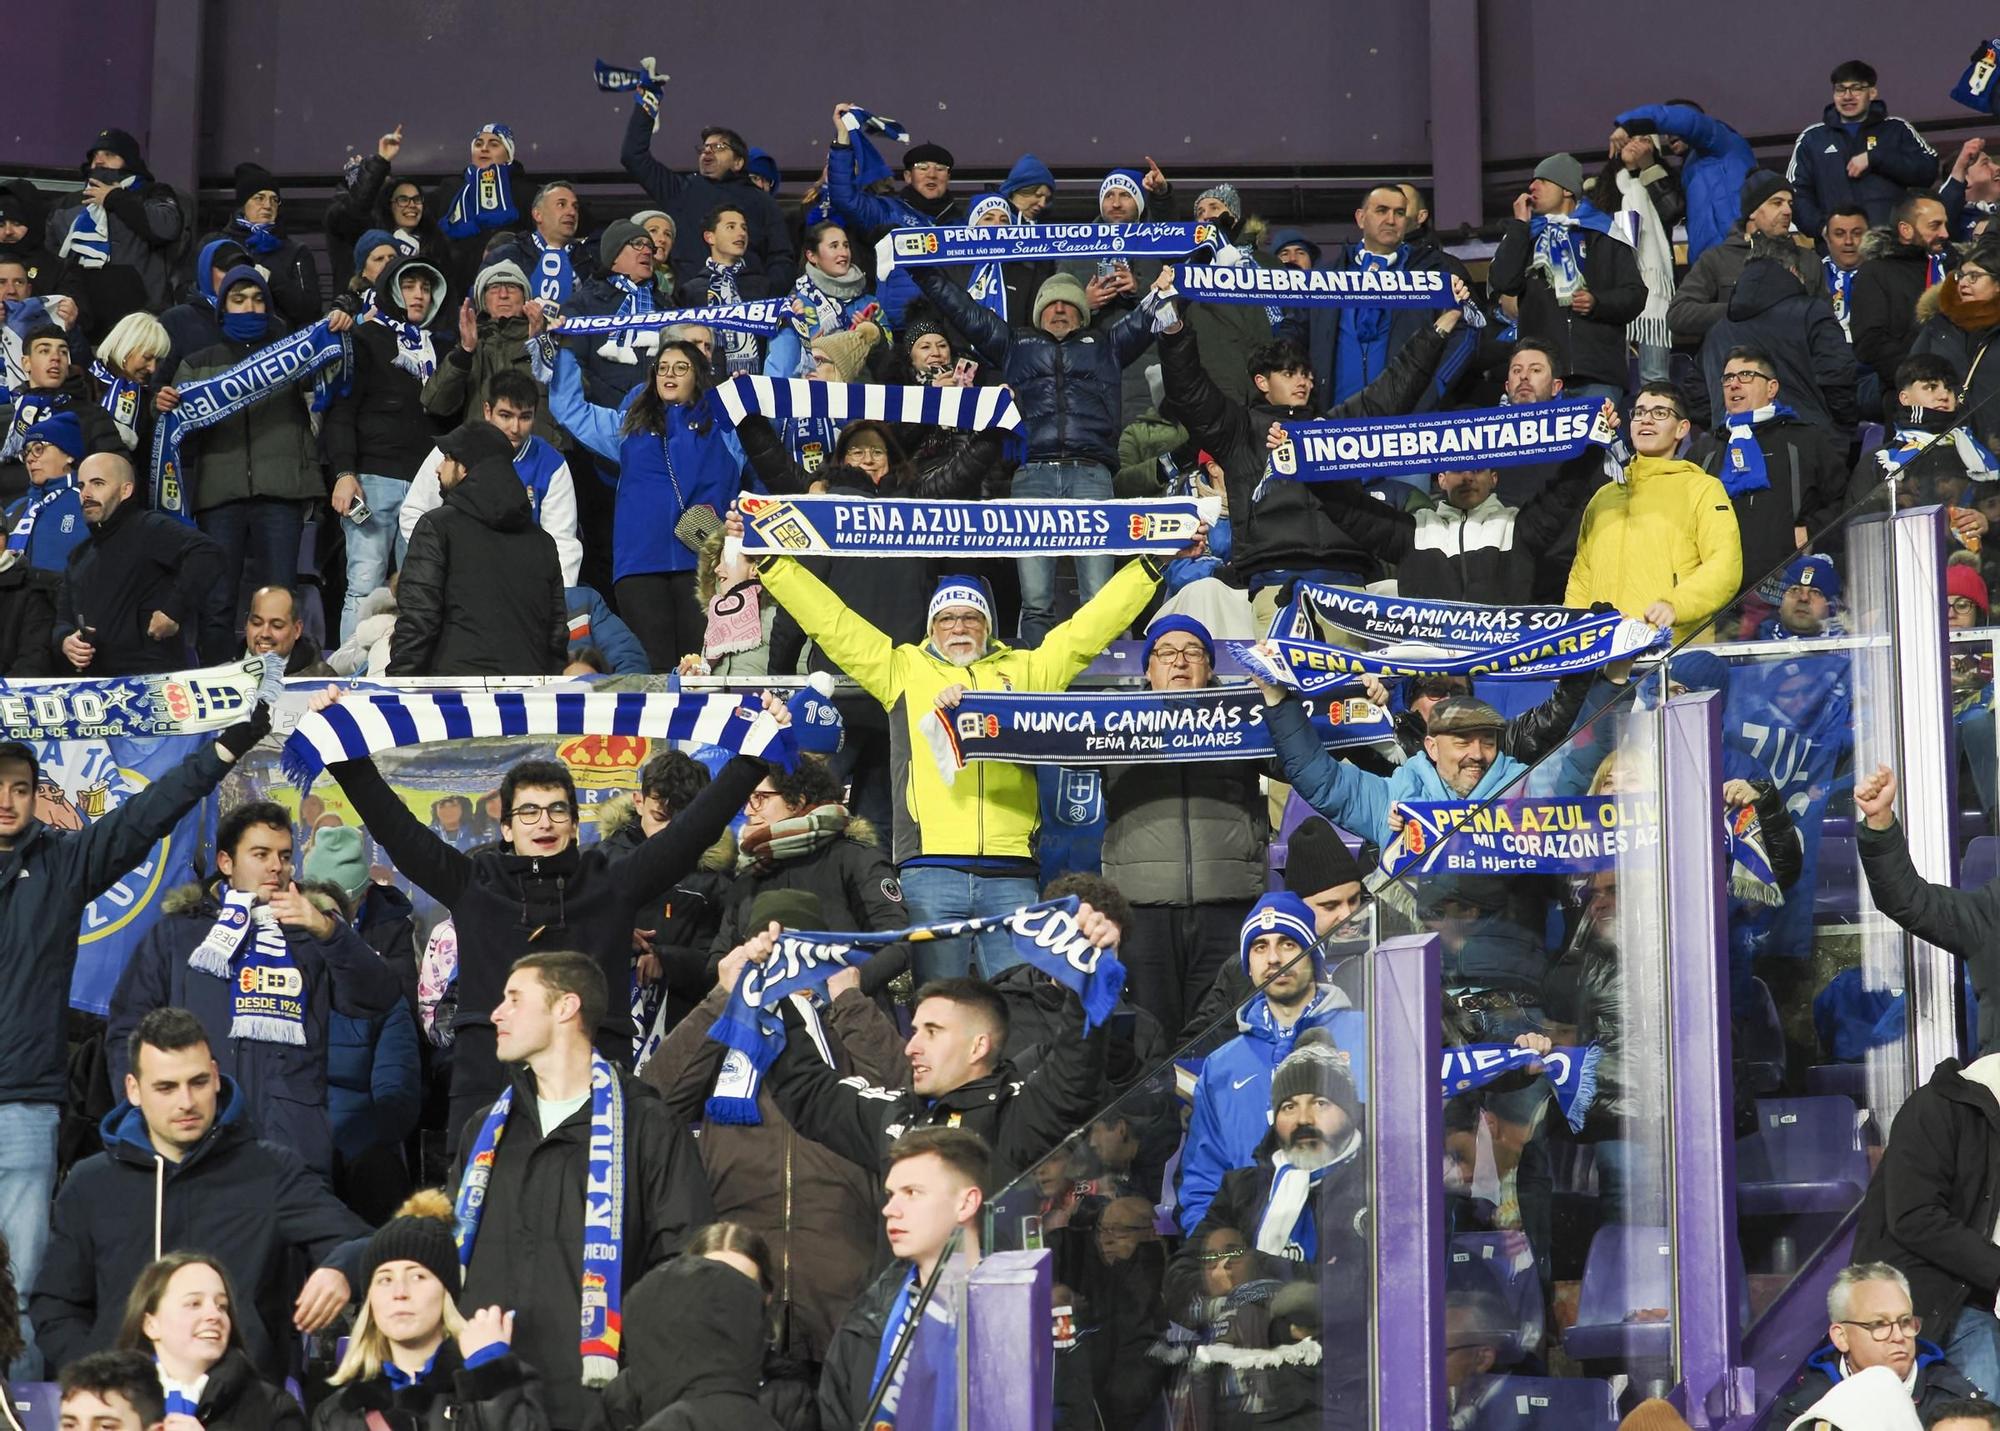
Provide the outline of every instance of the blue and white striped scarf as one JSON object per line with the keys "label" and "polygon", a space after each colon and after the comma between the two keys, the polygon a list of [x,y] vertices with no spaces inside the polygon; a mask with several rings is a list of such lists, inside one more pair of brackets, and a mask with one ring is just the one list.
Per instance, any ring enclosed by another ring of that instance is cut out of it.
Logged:
{"label": "blue and white striped scarf", "polygon": [[[73,258],[80,267],[87,269],[103,268],[110,262],[110,238],[107,213],[104,204],[87,204],[79,210],[60,246],[58,258]],[[133,172],[113,187],[129,191],[143,182],[142,176]]]}
{"label": "blue and white striped scarf", "polygon": [[119,375],[100,359],[94,359],[89,370],[102,386],[100,405],[112,418],[128,448],[136,444],[138,419],[144,395],[143,385]]}
{"label": "blue and white striped scarf", "polygon": [[837,424],[862,420],[947,427],[969,431],[1019,428],[1022,419],[1010,389],[1000,385],[971,388],[828,383],[804,378],[782,379],[744,373],[721,384],[714,391],[735,425],[748,413],[757,412],[775,423],[793,419],[826,418]]}
{"label": "blue and white striped scarf", "polygon": [[485,737],[616,735],[707,745],[764,758],[790,769],[798,747],[789,728],[741,704],[742,698],[732,694],[590,693],[580,690],[543,688],[535,690],[358,692],[320,712],[306,714],[285,742],[280,762],[287,777],[306,790],[327,764],[363,758],[401,747]]}

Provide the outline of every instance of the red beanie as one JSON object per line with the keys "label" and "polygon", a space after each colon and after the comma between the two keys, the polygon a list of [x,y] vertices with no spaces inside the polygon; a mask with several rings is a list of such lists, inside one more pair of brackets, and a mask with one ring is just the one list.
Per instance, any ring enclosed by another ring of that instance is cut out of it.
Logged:
{"label": "red beanie", "polygon": [[1948,597],[1963,597],[1971,601],[1978,609],[1983,619],[1990,614],[1990,598],[1987,584],[1977,570],[1968,565],[1955,563],[1948,566],[1946,584]]}

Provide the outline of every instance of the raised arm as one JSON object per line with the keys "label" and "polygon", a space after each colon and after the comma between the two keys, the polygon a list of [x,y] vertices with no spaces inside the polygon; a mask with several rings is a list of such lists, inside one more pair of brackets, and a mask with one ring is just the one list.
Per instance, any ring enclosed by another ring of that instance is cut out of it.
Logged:
{"label": "raised arm", "polygon": [[382,777],[374,762],[366,758],[330,764],[327,769],[341,788],[369,833],[389,856],[398,872],[450,909],[462,895],[471,878],[472,860],[441,839],[414,815]]}
{"label": "raised arm", "polygon": [[1012,343],[1012,331],[1006,321],[973,299],[963,286],[933,266],[918,266],[911,270],[916,286],[967,340],[984,362],[1003,369]]}
{"label": "raised arm", "polygon": [[741,754],[732,759],[666,827],[613,867],[613,876],[625,895],[637,905],[659,899],[679,880],[696,867],[702,857],[742,807],[745,800],[770,768],[765,761]]}
{"label": "raised arm", "polygon": [[646,192],[664,207],[669,207],[690,182],[687,175],[676,172],[654,158],[651,152],[653,129],[652,117],[636,95],[621,146],[620,157],[621,165],[641,186]]}

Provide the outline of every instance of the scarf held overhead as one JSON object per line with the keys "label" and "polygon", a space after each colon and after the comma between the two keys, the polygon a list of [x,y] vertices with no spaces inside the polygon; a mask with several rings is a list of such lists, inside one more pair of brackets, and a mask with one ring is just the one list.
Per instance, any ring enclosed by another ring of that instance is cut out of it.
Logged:
{"label": "scarf held overhead", "polygon": [[[938,710],[924,718],[923,729],[947,785],[970,760],[997,760],[1039,765],[1080,766],[1272,758],[1276,751],[1264,719],[1264,698],[1251,686],[1237,685],[1188,691],[1039,693],[967,691],[955,708]],[[1311,723],[1326,749],[1341,749],[1394,737],[1387,713],[1356,697],[1305,700]]]}
{"label": "scarf held overhead", "polygon": [[283,657],[261,656],[226,665],[185,672],[111,678],[0,682],[0,724],[9,739],[28,741],[77,741],[124,737],[158,737],[220,729],[247,718],[258,699],[274,704],[283,692]]}
{"label": "scarf held overhead", "polygon": [[324,320],[257,350],[224,372],[195,382],[178,385],[180,403],[157,419],[151,454],[151,483],[154,506],[192,525],[190,496],[181,480],[181,446],[187,436],[240,413],[297,382],[314,377],[317,397],[341,380],[327,370],[338,365],[343,375],[348,370],[351,353],[349,335],[332,333]]}
{"label": "scarf held overhead", "polygon": [[652,332],[683,324],[702,326],[747,334],[768,335],[777,332],[789,318],[788,299],[768,298],[728,304],[586,316],[566,315],[549,333],[559,339]]}
{"label": "scarf held overhead", "polygon": [[774,422],[819,417],[837,423],[864,420],[946,427],[967,431],[1018,429],[1022,420],[1010,389],[1001,385],[972,388],[835,383],[799,378],[783,379],[748,374],[733,377],[715,389],[733,424],[739,425],[747,413],[758,413]]}
{"label": "scarf held overhead", "polygon": [[233,890],[225,883],[220,888],[221,908],[213,925],[189,957],[190,969],[230,982],[232,1002],[230,1039],[304,1046],[307,1005],[304,977],[275,916],[267,905],[256,904],[253,892]]}
{"label": "scarf held overhead", "polygon": [[713,746],[735,753],[759,756],[790,769],[797,748],[789,726],[780,726],[769,715],[741,706],[741,698],[730,694],[590,693],[570,690],[356,692],[322,711],[305,714],[285,743],[280,761],[285,775],[306,790],[326,764],[369,757],[394,748],[486,737],[617,735]]}
{"label": "scarf held overhead", "polygon": [[[617,1374],[622,1334],[622,1266],[625,1183],[625,1100],[617,1071],[600,1055],[593,1055],[590,1084],[590,1135],[582,1224],[580,1348],[585,1386],[604,1386]],[[498,1148],[509,1121],[515,1088],[510,1084],[493,1104],[475,1140],[466,1163],[455,1208],[456,1236],[461,1270],[470,1267]]]}
{"label": "scarf held overhead", "polygon": [[[1567,636],[1590,613],[1553,606],[1492,606],[1478,603],[1385,596],[1302,580],[1294,585],[1296,599],[1323,622],[1376,642],[1429,644],[1460,650],[1509,650],[1522,643]],[[1295,636],[1312,635],[1311,624],[1301,624],[1296,607],[1287,612],[1289,623],[1273,622],[1272,635]],[[1644,635],[1635,621],[1634,640]]]}
{"label": "scarf held overhead", "polygon": [[1449,271],[1394,268],[1315,269],[1271,268],[1252,263],[1239,265],[1191,264],[1177,269],[1174,286],[1183,297],[1208,302],[1281,306],[1339,306],[1452,308],[1458,305],[1452,294]]}
{"label": "scarf held overhead", "polygon": [[1114,951],[1096,948],[1084,936],[1077,921],[1080,900],[1070,896],[1027,906],[1007,914],[951,921],[877,933],[787,931],[766,963],[746,966],[709,1036],[729,1048],[706,1111],[717,1122],[748,1124],[761,1122],[755,1103],[761,1080],[786,1045],[785,1028],[776,1010],[781,1000],[800,991],[819,990],[841,969],[860,967],[871,956],[892,945],[950,939],[990,929],[1007,929],[1017,955],[1078,994],[1084,1008],[1086,1034],[1115,1010],[1126,974]]}
{"label": "scarf held overhead", "polygon": [[1269,456],[1269,476],[1308,482],[1367,480],[1402,474],[1428,474],[1441,470],[1510,466],[1568,460],[1590,444],[1609,444],[1616,432],[1603,422],[1601,398],[1580,398],[1433,415],[1314,420],[1282,423],[1288,441]]}
{"label": "scarf held overhead", "polygon": [[511,186],[512,163],[501,163],[485,167],[467,166],[464,172],[464,181],[450,208],[439,223],[439,230],[448,239],[462,239],[484,231],[503,227],[516,221],[519,216]]}
{"label": "scarf held overhead", "polygon": [[1007,225],[954,228],[922,227],[893,230],[888,236],[890,255],[898,266],[930,266],[1092,258],[1182,258],[1200,251],[1212,252],[1225,242],[1219,230],[1207,223],[1142,222],[1123,224],[1106,223]]}
{"label": "scarf held overhead", "polygon": [[1094,502],[1058,499],[997,502],[874,498],[837,495],[778,497],[744,494],[739,503],[745,525],[743,552],[747,555],[905,556],[920,552],[942,556],[1009,556],[1174,553],[1192,544],[1202,523],[1217,520],[1220,504],[1213,498]]}
{"label": "scarf held overhead", "polygon": [[1558,1046],[1543,1054],[1509,1044],[1468,1044],[1444,1048],[1440,1075],[1441,1093],[1446,1100],[1487,1085],[1510,1074],[1524,1071],[1544,1075],[1555,1091],[1560,1109],[1573,1132],[1580,1129],[1595,1098],[1602,1048],[1595,1044],[1584,1046]]}

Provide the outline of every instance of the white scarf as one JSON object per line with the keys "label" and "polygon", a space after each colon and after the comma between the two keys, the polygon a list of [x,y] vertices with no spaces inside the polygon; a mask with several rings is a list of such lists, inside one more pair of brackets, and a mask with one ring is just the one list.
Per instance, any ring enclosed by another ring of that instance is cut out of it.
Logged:
{"label": "white scarf", "polygon": [[1673,339],[1667,325],[1667,311],[1675,288],[1671,236],[1657,212],[1650,195],[1639,176],[1620,167],[1616,179],[1622,199],[1618,221],[1629,221],[1632,231],[1624,235],[1635,251],[1647,293],[1647,302],[1640,315],[1628,325],[1627,336],[1633,342],[1652,347],[1669,347]]}

